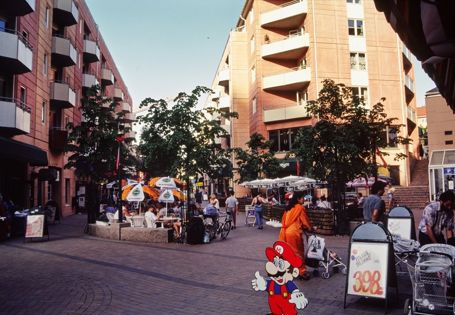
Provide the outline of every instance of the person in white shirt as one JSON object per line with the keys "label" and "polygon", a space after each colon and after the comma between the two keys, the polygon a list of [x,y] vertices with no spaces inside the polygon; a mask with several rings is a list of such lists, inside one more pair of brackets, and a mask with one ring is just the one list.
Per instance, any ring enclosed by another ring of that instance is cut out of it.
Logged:
{"label": "person in white shirt", "polygon": [[331,209],[331,207],[330,202],[327,201],[325,195],[322,195],[320,199],[317,203],[317,207],[319,208],[326,209]]}
{"label": "person in white shirt", "polygon": [[210,197],[209,203],[215,207],[215,208],[219,210],[220,208],[219,204],[219,200],[217,198],[215,194],[211,194]]}
{"label": "person in white shirt", "polygon": [[146,221],[146,227],[151,228],[156,228],[156,222],[158,218],[157,215],[157,211],[155,207],[152,206],[154,205],[150,205],[148,209],[144,215],[145,223]]}
{"label": "person in white shirt", "polygon": [[235,198],[233,190],[232,192],[231,190],[230,195],[226,200],[225,202],[226,206],[226,211],[231,213],[233,221],[233,224],[232,229],[236,229],[236,218],[238,207],[239,201]]}

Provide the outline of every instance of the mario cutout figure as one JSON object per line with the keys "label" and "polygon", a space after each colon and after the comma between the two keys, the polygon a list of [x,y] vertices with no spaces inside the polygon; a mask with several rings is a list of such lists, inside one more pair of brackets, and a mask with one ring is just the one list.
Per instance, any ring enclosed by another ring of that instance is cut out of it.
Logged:
{"label": "mario cutout figure", "polygon": [[252,281],[252,286],[255,291],[268,291],[268,302],[272,314],[289,315],[295,315],[298,313],[297,309],[303,309],[307,306],[308,302],[304,295],[297,287],[292,280],[299,275],[299,268],[303,263],[302,259],[296,255],[290,246],[286,242],[280,241],[276,241],[273,246],[266,248],[265,253],[268,259],[265,268],[269,278],[267,280],[256,271],[255,277]]}

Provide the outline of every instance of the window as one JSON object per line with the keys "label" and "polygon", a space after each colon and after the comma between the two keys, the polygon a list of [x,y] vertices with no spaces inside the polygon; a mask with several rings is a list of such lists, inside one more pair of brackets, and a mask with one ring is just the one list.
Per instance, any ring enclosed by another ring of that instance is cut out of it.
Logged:
{"label": "window", "polygon": [[20,88],[20,100],[21,104],[24,104],[25,105],[27,101],[26,88],[22,86]]}
{"label": "window", "polygon": [[365,53],[350,53],[350,57],[351,69],[356,70],[366,70],[366,57]]}
{"label": "window", "polygon": [[47,29],[49,26],[49,16],[50,10],[49,6],[46,6],[44,20],[44,24]]}
{"label": "window", "polygon": [[47,53],[44,54],[43,65],[43,75],[47,75],[48,73],[48,57]]}
{"label": "window", "polygon": [[453,140],[448,140],[444,142],[446,143],[444,144],[448,145],[452,145],[453,144]]}
{"label": "window", "polygon": [[257,109],[257,99],[255,96],[252,101],[252,112],[253,114],[256,113]]}
{"label": "window", "polygon": [[368,88],[366,87],[351,87],[353,99],[354,98],[364,99],[363,100],[366,105],[368,102]]}
{"label": "window", "polygon": [[398,146],[397,142],[398,132],[398,127],[394,127],[393,126],[389,127],[386,127],[385,134],[386,138],[382,140],[386,141],[386,147],[392,148],[396,148]]}
{"label": "window", "polygon": [[256,78],[256,70],[254,65],[251,69],[251,82],[255,82]]}
{"label": "window", "polygon": [[306,105],[308,100],[308,94],[307,90],[303,90],[296,93],[297,99],[297,103],[299,106]]}
{"label": "window", "polygon": [[41,121],[44,125],[46,121],[46,101],[43,101],[42,104],[41,119]]}
{"label": "window", "polygon": [[347,3],[360,4],[361,2],[361,0],[347,0]]}
{"label": "window", "polygon": [[68,205],[70,204],[70,180],[69,178],[65,178],[65,204]]}
{"label": "window", "polygon": [[348,19],[348,31],[349,35],[354,36],[362,36],[364,35],[363,28],[363,20],[352,19]]}
{"label": "window", "polygon": [[451,130],[447,130],[443,133],[446,135],[452,135],[453,134]]}
{"label": "window", "polygon": [[290,129],[281,129],[277,130],[269,131],[269,140],[271,144],[270,150],[273,152],[282,151],[288,151],[293,149],[293,145],[296,136],[298,132],[301,128],[292,128]]}

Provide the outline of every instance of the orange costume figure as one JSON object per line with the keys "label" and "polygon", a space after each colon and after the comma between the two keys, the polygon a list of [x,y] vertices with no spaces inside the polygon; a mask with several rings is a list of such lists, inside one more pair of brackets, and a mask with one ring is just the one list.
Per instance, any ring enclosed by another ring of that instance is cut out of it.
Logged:
{"label": "orange costume figure", "polygon": [[[303,229],[312,230],[313,228],[311,223],[302,204],[304,203],[304,195],[300,192],[295,192],[288,204],[282,218],[282,226],[279,237],[279,240],[289,244],[297,255],[301,257],[304,262],[304,246],[302,236]],[[309,275],[306,273],[305,262],[299,269],[299,275],[305,279],[309,279]]]}

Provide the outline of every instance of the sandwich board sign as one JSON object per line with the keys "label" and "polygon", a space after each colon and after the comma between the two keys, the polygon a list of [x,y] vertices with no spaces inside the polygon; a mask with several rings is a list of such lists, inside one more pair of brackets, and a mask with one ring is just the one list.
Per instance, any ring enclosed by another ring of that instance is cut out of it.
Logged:
{"label": "sandwich board sign", "polygon": [[370,298],[381,299],[385,300],[385,308],[387,308],[389,297],[389,287],[395,287],[397,296],[398,296],[396,279],[392,237],[388,230],[380,223],[367,222],[356,227],[352,234],[349,247],[348,257],[349,257],[347,266],[348,268],[345,290],[344,301],[344,308],[346,308],[347,295]]}
{"label": "sandwich board sign", "polygon": [[49,240],[49,236],[45,215],[43,214],[31,214],[27,216],[26,221],[26,225],[25,238],[31,239],[36,238],[42,238],[46,235]]}

